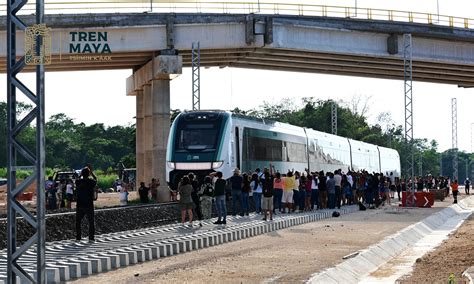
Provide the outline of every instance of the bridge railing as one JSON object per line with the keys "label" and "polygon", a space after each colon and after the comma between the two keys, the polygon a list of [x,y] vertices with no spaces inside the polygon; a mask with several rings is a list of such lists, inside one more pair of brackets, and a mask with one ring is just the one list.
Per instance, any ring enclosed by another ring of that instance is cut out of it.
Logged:
{"label": "bridge railing", "polygon": [[[252,1],[245,2],[235,1],[207,1],[185,0],[166,1],[158,0],[75,0],[71,1],[63,0],[45,0],[45,14],[52,14],[110,13],[144,12],[149,13],[202,13],[247,14],[251,13],[260,14],[311,16],[333,17],[374,20],[394,21],[427,24],[470,29],[474,28],[474,19],[426,13],[405,11],[349,7],[276,2]],[[25,15],[35,13],[35,1],[30,1],[22,11]],[[6,15],[6,3],[1,3],[0,8],[0,15]]]}

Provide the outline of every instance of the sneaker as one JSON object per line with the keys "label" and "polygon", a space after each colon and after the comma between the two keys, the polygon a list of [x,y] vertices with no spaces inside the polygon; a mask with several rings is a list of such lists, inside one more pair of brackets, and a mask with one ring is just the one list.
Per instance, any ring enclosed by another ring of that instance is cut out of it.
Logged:
{"label": "sneaker", "polygon": [[226,220],[225,219],[220,223],[223,224],[225,225],[226,224]]}
{"label": "sneaker", "polygon": [[273,221],[273,218],[270,218],[270,221]]}
{"label": "sneaker", "polygon": [[221,224],[222,224],[222,221],[220,220],[215,221],[213,224],[218,224],[216,225]]}
{"label": "sneaker", "polygon": [[267,221],[267,219],[266,218],[262,218],[262,220]]}
{"label": "sneaker", "polygon": [[201,228],[203,226],[201,222],[200,221],[199,225]]}
{"label": "sneaker", "polygon": [[88,242],[91,243],[95,243],[95,239],[89,239]]}

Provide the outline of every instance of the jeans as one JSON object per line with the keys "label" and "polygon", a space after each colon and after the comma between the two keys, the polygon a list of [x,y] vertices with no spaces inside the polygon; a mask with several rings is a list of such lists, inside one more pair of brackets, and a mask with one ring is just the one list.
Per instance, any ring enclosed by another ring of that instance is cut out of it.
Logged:
{"label": "jeans", "polygon": [[294,205],[295,205],[293,209],[294,210],[296,210],[296,207],[300,205],[300,203],[299,190],[293,190],[293,197]]}
{"label": "jeans", "polygon": [[304,189],[299,191],[299,209],[304,211],[305,207],[306,191]]}
{"label": "jeans", "polygon": [[[242,191],[240,190],[232,190],[232,213],[233,215],[237,215],[237,214],[242,212]],[[240,205],[239,206],[240,212],[237,212],[236,205],[237,201]]]}
{"label": "jeans", "polygon": [[318,189],[312,189],[311,194],[311,209],[314,209],[316,205],[316,209],[320,208],[319,204],[318,203],[319,199],[318,201],[318,196],[319,194]]}
{"label": "jeans", "polygon": [[82,234],[81,227],[81,223],[84,216],[86,216],[88,221],[89,226],[89,240],[94,240],[95,231],[94,216],[94,209],[93,207],[83,208],[80,207],[76,208],[76,239],[80,241]]}
{"label": "jeans", "polygon": [[255,204],[256,213],[260,213],[261,211],[261,203],[262,193],[253,192],[253,197]]}
{"label": "jeans", "polygon": [[281,201],[283,193],[283,190],[281,189],[274,189],[273,207],[274,211],[277,209],[280,211],[281,211]]}
{"label": "jeans", "polygon": [[335,207],[339,208],[341,207],[342,195],[342,191],[340,186],[336,186],[335,189]]}
{"label": "jeans", "polygon": [[242,192],[242,211],[243,213],[247,213],[248,215],[249,211],[249,193],[245,192]]}
{"label": "jeans", "polygon": [[220,195],[215,197],[216,202],[216,206],[219,220],[225,220],[227,215],[226,202],[226,195]]}
{"label": "jeans", "polygon": [[334,193],[329,193],[328,196],[328,208],[330,209],[334,209],[335,207],[335,202],[336,194]]}

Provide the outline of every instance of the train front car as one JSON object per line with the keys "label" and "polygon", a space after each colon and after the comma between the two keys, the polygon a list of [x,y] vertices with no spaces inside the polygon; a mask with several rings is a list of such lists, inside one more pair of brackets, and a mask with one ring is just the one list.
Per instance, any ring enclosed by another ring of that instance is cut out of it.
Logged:
{"label": "train front car", "polygon": [[168,141],[167,154],[167,181],[171,188],[176,189],[178,183],[182,176],[192,172],[200,179],[212,172],[217,171],[228,171],[228,166],[225,157],[228,153],[228,149],[224,146],[229,144],[229,135],[226,133],[229,131],[230,115],[222,111],[194,111],[192,112],[183,112],[177,116],[172,125]]}

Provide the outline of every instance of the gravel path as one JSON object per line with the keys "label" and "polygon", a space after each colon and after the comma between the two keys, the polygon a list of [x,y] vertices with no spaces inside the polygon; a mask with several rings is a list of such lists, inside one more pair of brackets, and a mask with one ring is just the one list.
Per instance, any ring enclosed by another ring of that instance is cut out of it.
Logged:
{"label": "gravel path", "polygon": [[444,202],[438,202],[435,208],[427,209],[408,209],[392,207],[374,210],[362,211],[348,215],[307,224],[235,242],[141,264],[78,280],[77,283],[138,283],[143,282],[180,283],[184,281],[188,283],[233,283],[278,282],[300,282],[309,278],[314,273],[341,262],[343,256],[365,248],[372,244],[380,241],[385,237],[438,211],[450,203]]}

